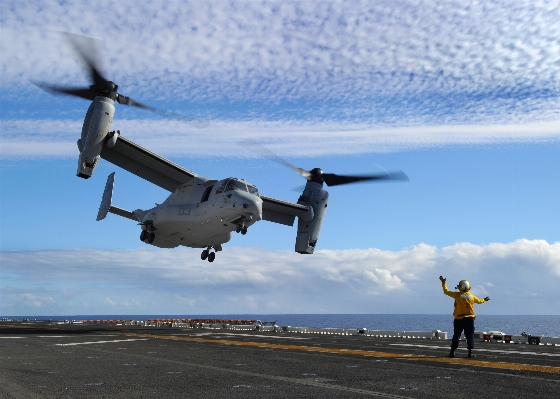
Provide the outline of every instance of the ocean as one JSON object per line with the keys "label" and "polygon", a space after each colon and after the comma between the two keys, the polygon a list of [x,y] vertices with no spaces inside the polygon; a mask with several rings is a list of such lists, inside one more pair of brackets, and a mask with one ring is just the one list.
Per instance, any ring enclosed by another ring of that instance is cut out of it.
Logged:
{"label": "ocean", "polygon": [[[60,320],[118,319],[135,320],[179,318],[198,318],[259,320],[263,322],[275,321],[280,326],[305,327],[340,328],[366,328],[370,330],[423,331],[441,330],[452,333],[453,329],[452,325],[453,319],[452,315],[386,314],[256,314],[204,315],[189,314],[185,315],[79,315],[57,316],[12,316],[11,318],[23,318],[41,320]],[[500,331],[507,334],[520,334],[524,332],[536,336],[560,337],[560,315],[478,315],[474,324],[476,331]]]}

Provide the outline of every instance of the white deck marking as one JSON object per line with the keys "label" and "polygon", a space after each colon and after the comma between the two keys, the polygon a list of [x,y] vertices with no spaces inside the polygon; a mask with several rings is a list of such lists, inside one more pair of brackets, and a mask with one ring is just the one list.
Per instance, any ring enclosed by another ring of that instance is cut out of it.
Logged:
{"label": "white deck marking", "polygon": [[45,336],[37,336],[40,338],[63,338],[72,337],[72,335],[49,335]]}
{"label": "white deck marking", "polygon": [[54,345],[58,346],[66,346],[87,345],[92,344],[113,343],[118,343],[134,341],[144,341],[149,340],[146,338],[144,339],[123,339],[107,341],[95,341],[87,342],[73,343],[57,344]]}
{"label": "white deck marking", "polygon": [[282,339],[305,340],[311,339],[311,337],[302,337],[280,336],[256,335],[251,334],[235,333],[211,332],[204,332],[206,333],[184,334],[172,334],[178,336],[200,337],[207,336],[217,336],[218,339],[220,335],[235,336],[242,336],[256,338],[265,338]]}
{"label": "white deck marking", "polygon": [[[497,350],[493,349],[485,349],[475,348],[474,351],[479,352],[486,352],[504,354],[517,354],[530,355],[543,356],[560,357],[560,353],[542,353],[538,352],[522,351],[501,349]],[[393,346],[418,347],[423,348],[444,349],[449,349],[449,346],[434,346],[430,345],[410,344],[389,344]],[[463,348],[458,348],[459,350],[463,350]]]}

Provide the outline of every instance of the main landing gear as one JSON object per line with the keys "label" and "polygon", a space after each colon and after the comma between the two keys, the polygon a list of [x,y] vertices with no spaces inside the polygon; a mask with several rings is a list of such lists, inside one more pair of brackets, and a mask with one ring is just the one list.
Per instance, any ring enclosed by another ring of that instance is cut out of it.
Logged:
{"label": "main landing gear", "polygon": [[209,262],[213,262],[215,259],[216,253],[214,252],[210,252],[211,248],[211,247],[206,248],[208,249],[203,250],[201,254],[201,258],[202,260],[206,260],[206,258]]}
{"label": "main landing gear", "polygon": [[155,233],[147,230],[142,230],[142,231],[140,235],[140,240],[144,242],[146,242],[150,244],[155,240]]}

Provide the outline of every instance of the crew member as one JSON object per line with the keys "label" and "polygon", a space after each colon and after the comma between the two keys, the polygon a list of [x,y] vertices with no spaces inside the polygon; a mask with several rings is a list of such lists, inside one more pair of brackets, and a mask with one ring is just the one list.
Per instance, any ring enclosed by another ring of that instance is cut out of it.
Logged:
{"label": "crew member", "polygon": [[474,349],[474,323],[475,317],[474,308],[474,304],[482,304],[491,299],[488,296],[483,299],[478,298],[470,292],[470,283],[466,280],[461,280],[455,288],[460,290],[457,292],[449,291],[446,284],[446,279],[441,276],[439,278],[442,284],[443,292],[454,299],[454,332],[449,357],[455,357],[455,350],[458,348],[460,335],[464,331],[467,342],[468,354],[469,358],[474,357],[471,350]]}

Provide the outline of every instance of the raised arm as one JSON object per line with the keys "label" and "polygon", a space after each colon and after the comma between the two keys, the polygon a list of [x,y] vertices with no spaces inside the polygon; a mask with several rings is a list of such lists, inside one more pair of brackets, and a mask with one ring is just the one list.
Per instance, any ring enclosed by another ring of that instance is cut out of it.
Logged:
{"label": "raised arm", "polygon": [[455,293],[448,290],[446,283],[446,278],[445,278],[441,276],[439,278],[442,284],[443,293],[453,298],[455,298]]}

